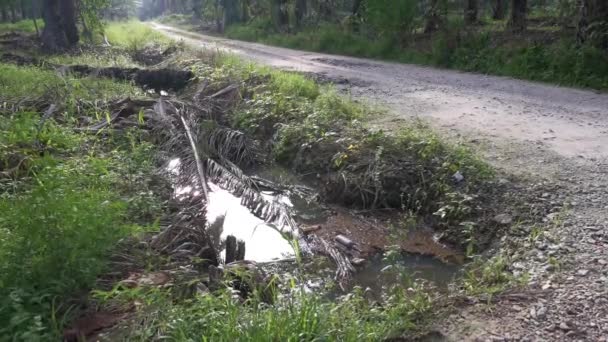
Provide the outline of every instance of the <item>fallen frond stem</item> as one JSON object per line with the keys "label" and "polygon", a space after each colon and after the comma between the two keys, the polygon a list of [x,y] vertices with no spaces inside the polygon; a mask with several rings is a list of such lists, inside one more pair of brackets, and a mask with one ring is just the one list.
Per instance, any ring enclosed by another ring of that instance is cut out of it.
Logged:
{"label": "fallen frond stem", "polygon": [[208,187],[202,162],[199,154],[189,126],[186,121],[182,115],[179,116],[183,124],[191,146],[196,162],[197,169],[201,187],[203,191],[204,195],[204,200],[208,199]]}

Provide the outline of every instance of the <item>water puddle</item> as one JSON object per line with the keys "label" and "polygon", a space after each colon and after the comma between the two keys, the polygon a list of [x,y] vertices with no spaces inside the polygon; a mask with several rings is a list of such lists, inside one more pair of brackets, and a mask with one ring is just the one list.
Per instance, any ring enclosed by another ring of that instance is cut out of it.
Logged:
{"label": "water puddle", "polygon": [[[431,282],[440,288],[452,282],[460,267],[462,261],[459,254],[436,241],[429,230],[413,230],[396,237],[387,227],[386,222],[356,215],[343,208],[323,206],[315,201],[314,195],[299,178],[279,166],[255,170],[255,176],[261,179],[268,180],[281,188],[275,192],[263,192],[262,196],[269,201],[277,201],[288,207],[300,227],[304,229],[305,235],[307,228],[314,227],[314,234],[330,242],[338,235],[346,236],[357,244],[359,251],[352,256],[368,259],[364,266],[359,266],[353,277],[353,284],[370,289],[374,295],[382,293],[387,287],[404,283],[403,274],[407,274],[411,279],[423,279]],[[298,239],[299,244],[306,247],[305,238],[298,235],[287,227],[280,227],[265,222],[256,216],[241,203],[241,198],[235,196],[213,183],[209,183],[209,202],[207,208],[208,223],[224,216],[221,240],[231,235],[245,242],[245,259],[264,263],[294,258],[295,253],[291,243],[294,239]],[[391,245],[397,245],[403,252],[389,262],[379,252]],[[176,188],[176,195],[197,191],[189,186]],[[176,170],[180,161],[172,161],[169,165],[168,170]]]}
{"label": "water puddle", "polygon": [[[225,214],[221,238],[224,239],[229,235],[234,235],[237,239],[245,241],[245,259],[260,262],[265,262],[287,258],[294,256],[294,251],[289,241],[282,236],[279,228],[266,223],[251,213],[250,210],[241,204],[241,199],[222,189],[217,185],[210,183],[209,203],[207,207],[207,218],[209,222],[213,222],[218,218]],[[225,251],[223,251],[223,256],[225,256]]]}
{"label": "water puddle", "polygon": [[369,259],[368,263],[359,270],[354,276],[353,283],[365,289],[369,288],[374,295],[379,295],[385,291],[388,287],[395,285],[405,285],[406,281],[403,277],[404,273],[411,280],[418,279],[422,279],[433,283],[436,287],[445,289],[454,279],[461,266],[454,264],[447,264],[432,256],[407,253],[401,253],[390,260],[379,254]]}

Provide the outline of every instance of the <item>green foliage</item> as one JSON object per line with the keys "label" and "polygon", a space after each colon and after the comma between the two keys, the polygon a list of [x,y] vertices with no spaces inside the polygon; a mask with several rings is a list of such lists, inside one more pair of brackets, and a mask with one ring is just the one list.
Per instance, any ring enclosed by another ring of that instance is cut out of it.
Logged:
{"label": "green foliage", "polygon": [[40,113],[16,113],[0,121],[0,171],[16,166],[24,169],[23,173],[14,175],[15,179],[0,178],[0,324],[0,336],[11,336],[17,340],[55,340],[62,329],[63,315],[69,315],[70,308],[64,304],[73,295],[92,286],[96,278],[105,268],[108,253],[121,238],[142,230],[140,224],[150,224],[160,216],[160,200],[150,193],[148,180],[153,169],[151,145],[140,140],[138,136],[130,134],[108,142],[115,146],[109,150],[100,150],[96,143],[97,138],[74,133],[71,128],[63,128],[50,119],[40,127]]}
{"label": "green foliage", "polygon": [[81,0],[79,3],[80,16],[82,20],[84,26],[89,32],[87,33],[103,33],[104,26],[101,20],[101,11],[109,7],[112,2],[109,0]]}
{"label": "green foliage", "polygon": [[418,19],[418,0],[368,0],[366,3],[365,17],[369,25],[381,36],[386,36],[393,37],[398,41],[405,41],[408,37],[420,23]]}
{"label": "green foliage", "polygon": [[480,258],[475,259],[473,262],[466,266],[465,272],[462,283],[463,289],[468,295],[486,295],[490,297],[499,294],[511,286],[525,283],[525,277],[517,278],[507,270],[510,264],[508,259],[500,255],[484,261]]}
{"label": "green foliage", "polygon": [[52,103],[59,103],[66,102],[72,109],[78,101],[99,101],[132,95],[140,94],[141,90],[127,83],[99,78],[79,78],[72,75],[61,76],[54,71],[44,69],[37,67],[21,67],[9,64],[0,64],[0,102],[10,102],[15,103],[25,98],[34,100],[43,96]]}
{"label": "green foliage", "polygon": [[290,96],[304,97],[313,100],[319,95],[319,86],[312,80],[297,74],[282,72],[270,71],[272,88],[277,92]]}
{"label": "green foliage", "polygon": [[249,41],[255,41],[292,48],[365,57],[386,59],[409,63],[425,64],[476,72],[486,73],[561,84],[587,87],[599,89],[608,89],[608,55],[606,51],[590,45],[578,46],[572,40],[560,39],[552,43],[539,43],[529,42],[514,37],[510,39],[496,38],[496,30],[503,30],[500,22],[493,22],[484,29],[476,31],[465,31],[461,16],[450,18],[449,29],[421,39],[413,39],[421,23],[417,11],[410,0],[400,0],[398,8],[385,5],[383,0],[374,0],[367,3],[367,23],[372,32],[364,30],[357,33],[334,24],[321,24],[317,27],[306,27],[299,31],[289,34],[276,33],[271,25],[263,25],[264,21],[257,18],[253,24],[230,26],[226,31],[226,35],[231,38]]}
{"label": "green foliage", "polygon": [[413,329],[420,323],[431,308],[431,301],[428,295],[414,286],[414,289],[395,288],[387,297],[383,306],[371,304],[365,298],[361,289],[339,299],[335,302],[330,302],[314,295],[296,292],[279,300],[271,306],[261,302],[256,296],[242,304],[227,293],[199,296],[180,304],[173,302],[170,297],[153,294],[142,324],[136,327],[129,339],[149,340],[160,336],[178,341],[202,339],[206,341],[377,341],[389,337],[397,336]]}

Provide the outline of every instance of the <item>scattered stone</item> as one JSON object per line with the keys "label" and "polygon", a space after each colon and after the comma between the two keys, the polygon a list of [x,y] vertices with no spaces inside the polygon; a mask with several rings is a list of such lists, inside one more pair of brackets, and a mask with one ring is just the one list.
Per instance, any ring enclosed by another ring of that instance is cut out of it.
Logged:
{"label": "scattered stone", "polygon": [[589,272],[589,270],[585,269],[581,269],[577,271],[577,275],[582,276],[586,276]]}
{"label": "scattered stone", "polygon": [[571,329],[566,322],[562,322],[559,324],[559,328],[562,330],[567,331],[571,330]]}
{"label": "scattered stone", "polygon": [[540,306],[536,311],[536,317],[539,318],[544,318],[546,316],[547,312],[547,308],[544,306]]}
{"label": "scattered stone", "polygon": [[456,183],[459,183],[465,180],[464,176],[459,172],[461,171],[456,171],[458,172],[454,173],[453,178]]}
{"label": "scattered stone", "polygon": [[502,225],[508,225],[512,223],[512,218],[510,215],[503,213],[504,214],[499,214],[497,215],[493,218],[494,222],[495,222]]}
{"label": "scattered stone", "polygon": [[355,258],[351,260],[352,265],[357,266],[362,266],[366,264],[367,260],[362,258]]}
{"label": "scattered stone", "polygon": [[321,225],[313,225],[315,226],[311,226],[303,227],[301,228],[302,232],[304,235],[308,235],[312,233],[321,229],[322,228]]}

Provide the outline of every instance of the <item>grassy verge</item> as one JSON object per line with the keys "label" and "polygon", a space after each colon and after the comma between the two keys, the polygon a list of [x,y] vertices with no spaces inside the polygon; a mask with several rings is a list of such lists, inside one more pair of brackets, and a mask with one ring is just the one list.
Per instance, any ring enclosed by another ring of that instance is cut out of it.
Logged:
{"label": "grassy verge", "polygon": [[143,323],[129,333],[129,339],[148,340],[161,336],[177,341],[186,341],[200,339],[207,341],[359,341],[376,341],[395,336],[400,336],[401,332],[420,329],[420,324],[426,320],[431,308],[430,297],[420,291],[396,289],[386,298],[385,308],[375,307],[365,299],[362,289],[358,289],[353,293],[334,302],[309,294],[294,294],[269,306],[255,299],[241,304],[227,293],[195,297],[191,300],[177,304],[172,302],[170,297],[160,294],[143,296],[153,300]]}
{"label": "grassy verge", "polygon": [[135,51],[140,50],[149,44],[155,44],[167,47],[171,41],[161,33],[138,21],[128,21],[126,22],[114,22],[107,25],[105,29],[106,36],[110,44],[126,48],[130,51]]}
{"label": "grassy verge", "polygon": [[[12,32],[14,31],[28,33],[36,33],[36,28],[33,20],[23,20],[13,23],[5,22],[7,23],[0,23],[0,33]],[[40,19],[37,19],[36,22],[40,31],[44,28],[44,21]]]}
{"label": "grassy verge", "polygon": [[[79,303],[71,300],[90,290],[101,272],[106,271],[108,257],[120,239],[147,231],[161,214],[160,199],[148,186],[155,168],[153,160],[155,147],[146,141],[138,130],[112,134],[77,133],[73,128],[77,123],[103,121],[109,114],[103,104],[107,101],[128,96],[142,95],[143,91],[128,84],[105,79],[75,77],[33,66],[17,66],[0,63],[0,116],[0,186],[0,321],[0,336],[17,340],[56,340]],[[44,120],[38,107],[47,108],[51,103],[59,110]]]}
{"label": "grassy verge", "polygon": [[254,21],[248,25],[235,25],[227,28],[226,35],[231,38],[248,41],[252,41],[298,49],[380,59],[450,68],[552,83],[608,90],[608,54],[600,49],[588,46],[579,47],[573,41],[565,39],[550,43],[537,43],[514,37],[507,40],[491,31],[463,32],[457,35],[441,33],[413,39],[406,45],[388,38],[369,39],[362,35],[353,33],[344,28],[332,25],[323,25],[318,28],[308,28],[294,34],[277,34],[268,23]]}

